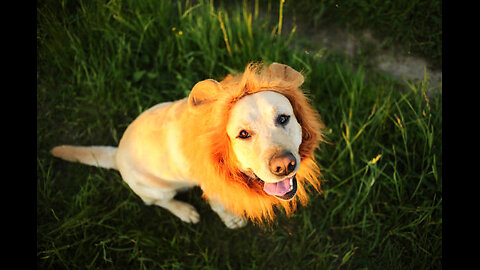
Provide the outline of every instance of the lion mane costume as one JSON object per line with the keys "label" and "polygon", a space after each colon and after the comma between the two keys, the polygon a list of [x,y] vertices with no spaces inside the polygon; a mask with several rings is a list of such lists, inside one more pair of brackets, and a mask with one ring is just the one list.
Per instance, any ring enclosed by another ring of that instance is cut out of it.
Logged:
{"label": "lion mane costume", "polygon": [[[319,177],[320,170],[316,163],[314,153],[323,139],[321,131],[324,127],[319,115],[309,103],[308,99],[299,88],[304,81],[304,77],[298,72],[286,65],[274,63],[267,67],[261,63],[249,63],[244,72],[236,75],[229,75],[220,82],[212,80],[203,81],[195,86],[197,95],[187,101],[195,108],[188,120],[187,127],[195,127],[196,130],[185,130],[181,143],[192,152],[185,152],[191,166],[192,174],[197,176],[197,180],[203,191],[204,199],[217,198],[230,212],[259,223],[273,221],[275,214],[274,208],[283,208],[288,216],[297,208],[297,200],[302,206],[308,203],[306,183],[321,193]],[[295,116],[302,128],[302,140],[299,150],[301,161],[299,169],[296,175],[297,183],[297,192],[296,197],[289,201],[283,201],[263,191],[263,183],[239,171],[236,158],[232,150],[226,130],[230,110],[235,103],[243,97],[261,91],[273,91],[284,95],[290,102],[293,108]]]}

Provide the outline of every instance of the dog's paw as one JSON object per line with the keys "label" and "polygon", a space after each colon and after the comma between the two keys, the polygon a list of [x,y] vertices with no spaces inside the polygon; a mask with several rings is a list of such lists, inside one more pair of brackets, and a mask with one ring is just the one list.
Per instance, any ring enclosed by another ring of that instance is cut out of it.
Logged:
{"label": "dog's paw", "polygon": [[244,227],[247,225],[247,221],[241,217],[240,217],[233,215],[227,215],[222,217],[222,220],[226,226],[227,227],[230,229],[236,229]]}
{"label": "dog's paw", "polygon": [[167,209],[169,210],[175,215],[183,221],[187,223],[198,223],[200,219],[200,216],[196,209],[191,205],[190,204],[179,201],[170,201],[171,205]]}

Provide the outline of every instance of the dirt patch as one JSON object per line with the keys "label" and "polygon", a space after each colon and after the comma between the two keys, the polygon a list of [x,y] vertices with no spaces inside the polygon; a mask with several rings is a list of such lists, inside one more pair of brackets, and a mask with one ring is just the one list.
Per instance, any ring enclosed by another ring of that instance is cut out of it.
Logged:
{"label": "dirt patch", "polygon": [[411,80],[414,81],[421,81],[424,77],[426,71],[427,78],[430,82],[429,89],[431,91],[441,91],[442,87],[442,72],[440,71],[432,70],[428,68],[428,64],[425,59],[416,57],[399,55],[394,55],[386,53],[387,54],[380,54],[374,59],[376,68],[381,71],[388,73],[395,77],[405,81]]}
{"label": "dirt patch", "polygon": [[356,57],[366,53],[369,56],[366,60],[368,65],[372,66],[375,70],[387,73],[402,81],[411,81],[415,82],[423,80],[426,71],[429,82],[429,91],[442,91],[442,71],[431,69],[427,60],[423,58],[410,55],[408,53],[400,53],[393,48],[386,48],[385,42],[375,39],[369,29],[359,33],[352,34],[342,29],[335,29],[331,29],[309,30],[299,29],[299,35],[309,39],[309,41],[327,50],[341,52],[350,57]]}

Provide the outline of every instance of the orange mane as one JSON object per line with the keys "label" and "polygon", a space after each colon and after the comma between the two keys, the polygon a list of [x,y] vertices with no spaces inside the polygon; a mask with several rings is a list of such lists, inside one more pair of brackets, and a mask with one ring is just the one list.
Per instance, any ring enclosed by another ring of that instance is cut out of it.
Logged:
{"label": "orange mane", "polygon": [[[220,201],[226,209],[237,215],[245,217],[255,222],[272,221],[275,216],[274,207],[283,208],[288,216],[297,208],[297,201],[304,205],[309,201],[305,187],[307,183],[314,187],[317,191],[321,192],[319,178],[320,171],[315,161],[314,152],[322,139],[321,131],[324,127],[317,112],[312,107],[299,87],[303,81],[303,76],[287,66],[276,64],[276,69],[259,64],[251,64],[246,67],[244,73],[233,76],[229,75],[220,82],[221,90],[214,94],[212,102],[193,109],[185,121],[183,146],[191,165],[190,169],[204,192],[203,197],[207,199],[214,198]],[[296,175],[297,183],[297,193],[294,199],[290,201],[283,201],[264,192],[262,184],[255,180],[250,178],[240,171],[227,134],[226,129],[231,108],[235,103],[244,96],[267,90],[277,92],[288,98],[292,105],[295,116],[302,128],[302,141],[299,151],[301,159],[300,168]],[[291,72],[297,73],[302,79],[291,78]]]}

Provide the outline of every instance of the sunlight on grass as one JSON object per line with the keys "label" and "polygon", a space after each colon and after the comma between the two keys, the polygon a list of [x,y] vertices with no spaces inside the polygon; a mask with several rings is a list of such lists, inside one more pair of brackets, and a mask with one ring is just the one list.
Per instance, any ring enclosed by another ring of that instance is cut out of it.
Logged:
{"label": "sunlight on grass", "polygon": [[[282,0],[267,3],[246,1],[230,6],[226,3],[216,4],[210,1],[146,1],[80,1],[40,2],[37,9],[38,82],[37,88],[37,255],[39,268],[92,268],[161,269],[165,268],[330,269],[411,269],[440,268],[442,256],[442,115],[441,93],[432,92],[427,73],[422,81],[404,84],[372,71],[361,63],[352,63],[349,59],[321,48],[306,49],[298,45],[297,26],[285,24],[291,2]],[[301,208],[289,219],[280,212],[278,222],[266,227],[250,225],[240,230],[228,230],[202,199],[199,188],[177,195],[196,206],[202,220],[196,225],[183,223],[162,208],[144,205],[122,180],[118,172],[68,163],[52,158],[47,151],[57,144],[116,145],[127,126],[139,113],[158,103],[185,97],[196,82],[208,78],[220,80],[229,73],[241,71],[249,61],[283,62],[302,72],[306,79],[302,87],[326,124],[325,136],[327,141],[316,154],[322,173],[322,195],[312,195],[310,204]],[[271,16],[258,12],[270,5]]]}

